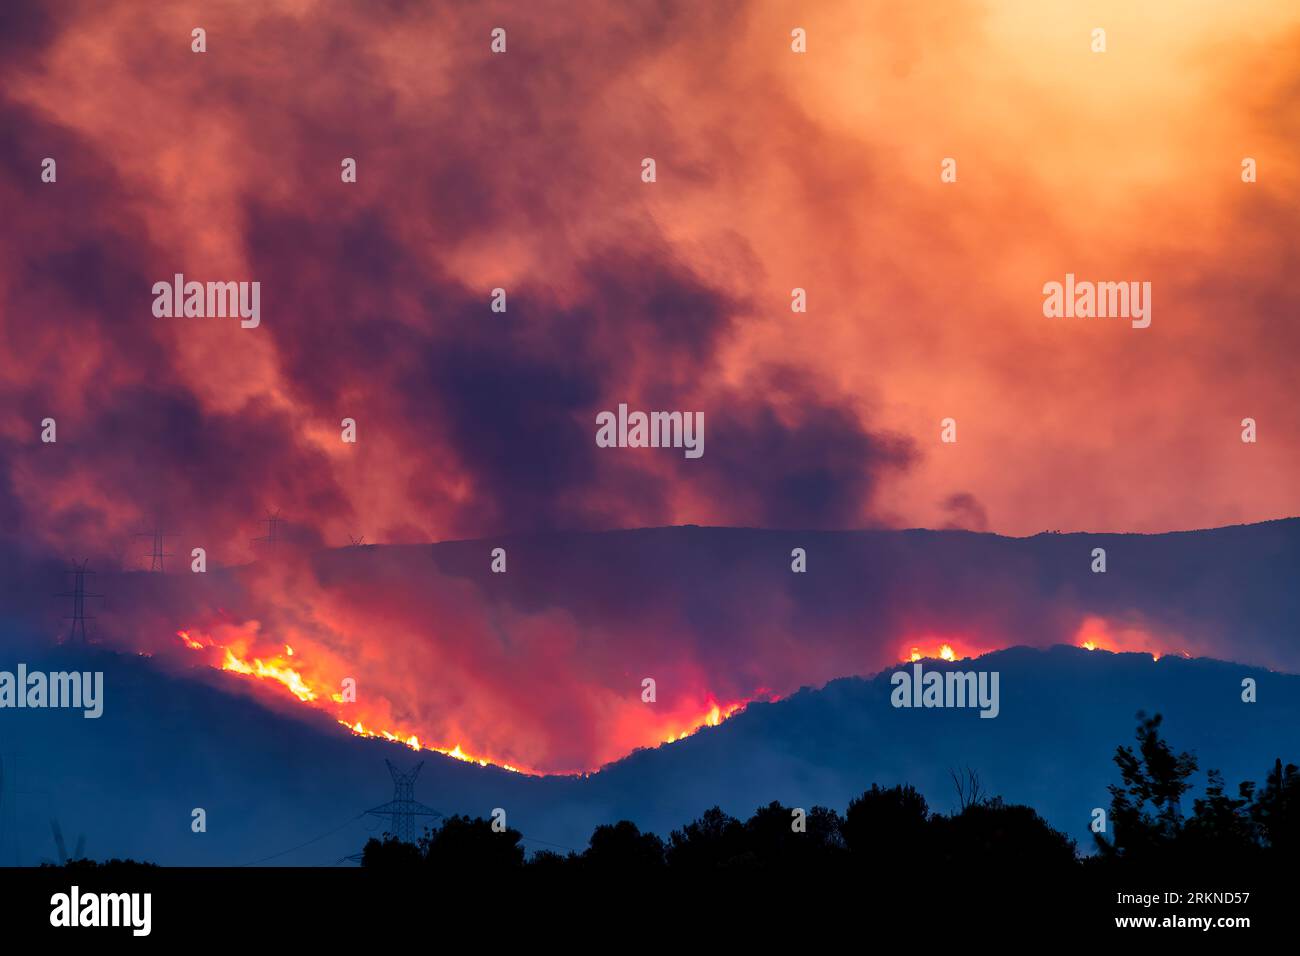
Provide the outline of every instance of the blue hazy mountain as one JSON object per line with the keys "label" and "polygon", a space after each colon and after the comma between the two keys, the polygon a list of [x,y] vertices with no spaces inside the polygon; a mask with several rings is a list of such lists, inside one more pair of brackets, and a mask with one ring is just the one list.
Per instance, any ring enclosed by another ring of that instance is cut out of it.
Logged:
{"label": "blue hazy mountain", "polygon": [[[970,766],[990,793],[1031,805],[1086,846],[1090,809],[1107,804],[1114,747],[1131,742],[1137,710],[1164,713],[1168,739],[1228,778],[1261,780],[1275,756],[1300,762],[1300,677],[1265,670],[1299,671],[1300,519],[1245,526],[1161,535],[1044,534],[1018,539],[959,531],[813,532],[685,527],[602,533],[539,534],[496,540],[319,552],[306,556],[319,587],[428,587],[431,575],[467,583],[483,613],[561,609],[606,640],[649,634],[692,642],[724,669],[745,667],[755,646],[749,629],[766,628],[769,668],[789,654],[834,653],[830,682],[748,710],[674,745],[638,752],[583,778],[527,777],[349,735],[329,717],[288,699],[283,707],[251,695],[239,679],[201,667],[184,673],[150,658],[36,639],[68,627],[51,595],[66,585],[62,562],[0,546],[0,668],[104,670],[108,689],[103,718],[87,721],[77,711],[0,710],[0,864],[56,856],[50,821],[57,818],[70,846],[84,833],[89,855],[144,858],[167,864],[240,864],[306,844],[272,863],[327,864],[355,851],[385,823],[360,813],[393,798],[385,757],[403,768],[424,760],[416,798],[443,812],[487,816],[497,807],[532,840],[581,849],[595,824],[626,818],[664,834],[715,804],[739,816],[775,798],[789,805],[842,807],[871,783],[911,782],[941,811],[953,804],[949,769]],[[966,625],[1016,647],[952,666],[999,671],[1001,714],[982,720],[974,710],[895,709],[889,705],[889,669],[874,678],[854,677],[894,658],[893,635]],[[110,632],[132,607],[154,612],[155,642],[171,639],[167,613],[219,595],[237,607],[250,569],[218,569],[208,575],[100,574],[94,585],[112,599],[98,624]],[[1183,636],[1197,659],[1084,651],[1051,644],[1071,641],[1084,612]],[[510,549],[510,575],[490,575],[484,555],[498,542]],[[807,549],[808,574],[790,573],[791,548]],[[1094,547],[1107,550],[1107,574],[1088,570]],[[1258,682],[1258,703],[1240,700],[1245,676]],[[207,811],[207,833],[190,832],[194,808]],[[133,646],[130,633],[105,646]]]}
{"label": "blue hazy mountain", "polygon": [[[1242,777],[1260,781],[1275,756],[1300,760],[1300,677],[1215,660],[1085,651],[1073,648],[1015,648],[956,663],[924,662],[926,668],[998,671],[1001,714],[982,720],[975,710],[894,708],[888,671],[870,679],[844,678],[773,703],[755,704],[731,719],[677,743],[635,753],[584,778],[529,777],[349,735],[323,714],[285,714],[231,689],[223,674],[171,677],[146,658],[67,646],[18,651],[32,668],[103,670],[112,693],[101,719],[89,720],[72,710],[0,710],[0,754],[4,755],[4,793],[0,800],[0,862],[30,864],[56,855],[49,820],[58,819],[69,845],[82,833],[91,857],[131,857],[178,865],[247,864],[307,843],[268,862],[298,865],[331,863],[359,848],[384,823],[358,814],[393,798],[385,757],[403,768],[424,760],[415,797],[442,812],[488,816],[498,806],[537,849],[548,844],[581,849],[595,824],[625,818],[665,835],[715,803],[740,816],[773,799],[795,806],[840,807],[872,783],[912,782],[942,811],[955,801],[949,768],[972,767],[989,793],[1032,805],[1086,847],[1090,809],[1108,804],[1107,785],[1119,779],[1111,760],[1116,744],[1130,743],[1138,709],[1165,714],[1165,733],[1176,748],[1195,751],[1203,769],[1221,769],[1232,786]],[[1247,676],[1257,681],[1258,702],[1243,703],[1240,687]],[[192,809],[206,810],[207,833],[191,833]]]}

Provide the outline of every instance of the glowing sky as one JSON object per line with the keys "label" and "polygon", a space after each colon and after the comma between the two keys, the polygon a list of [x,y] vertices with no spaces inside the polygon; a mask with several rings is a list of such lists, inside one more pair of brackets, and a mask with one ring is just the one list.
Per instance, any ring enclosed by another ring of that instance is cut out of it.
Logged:
{"label": "glowing sky", "polygon": [[[288,0],[264,3],[129,5],[5,2],[0,22],[0,526],[32,556],[139,562],[135,533],[160,516],[177,555],[202,545],[215,568],[248,562],[263,514],[279,509],[288,540],[337,547],[354,535],[397,545],[543,530],[603,530],[689,523],[773,528],[960,527],[1022,536],[1044,529],[1146,532],[1214,526],[1300,514],[1300,412],[1293,396],[1297,374],[1300,10],[1293,2],[737,2],[444,4]],[[705,455],[595,447],[595,415],[618,406],[703,411],[708,424]],[[1153,324],[1043,318],[1042,286],[1065,277],[1153,283]],[[262,283],[262,325],[247,331],[234,319],[154,318],[151,286],[172,276]],[[540,712],[524,707],[499,746],[558,767],[587,766],[646,734],[522,741],[517,731]],[[757,692],[779,668],[726,672],[685,654],[671,666],[702,669],[682,714]],[[851,654],[780,672],[786,686],[880,665],[906,648]],[[268,611],[245,606],[223,624],[210,595],[197,621],[160,614],[149,647],[190,626],[248,628]],[[547,647],[571,638],[572,620],[542,609],[525,630]],[[317,654],[338,651],[321,634],[349,631],[343,610],[315,607]],[[601,727],[599,695],[541,726]],[[627,662],[616,655],[593,667],[590,686],[617,686]],[[283,615],[297,613],[266,581],[253,589]],[[507,28],[508,53],[490,53],[489,32]],[[958,421],[958,443],[940,444],[940,420]],[[358,444],[339,442],[342,418],[357,420]],[[1242,418],[1257,419],[1259,442],[1240,442]],[[357,183],[339,181],[344,156],[358,160]],[[807,289],[808,313],[790,311],[792,288]],[[958,182],[940,182],[942,158],[957,159]],[[508,290],[508,312],[489,311],[493,288]],[[1242,158],[1258,161],[1259,182],[1241,182]],[[790,51],[792,28],[807,30],[807,54]],[[39,441],[44,418],[58,421],[58,443]],[[190,52],[194,27],[207,30],[207,53]],[[43,158],[57,160],[57,183],[40,181]],[[657,160],[657,182],[641,182],[642,158]],[[1107,52],[1090,52],[1093,28],[1106,29]],[[513,700],[513,685],[476,706]]]}
{"label": "glowing sky", "polygon": [[[146,17],[96,4],[6,4],[0,198],[7,215],[0,253],[4,364],[0,487],[7,524],[54,547],[97,548],[156,512],[227,560],[243,560],[262,511],[276,507],[327,543],[436,539],[539,527],[624,527],[685,522],[830,527],[960,524],[1019,534],[1043,529],[1146,530],[1198,527],[1295,514],[1299,418],[1295,404],[1297,48],[1300,14],[1291,3],[1180,4],[894,3],[592,5],[579,17],[548,5],[296,4],[168,5]],[[705,411],[710,441],[703,460],[594,448],[594,413],[622,402]],[[1070,272],[1102,279],[1146,279],[1154,284],[1153,327],[1042,318],[1041,285]],[[153,318],[149,286],[173,275],[262,281],[264,324]],[[36,441],[45,415],[60,422],[57,449]],[[358,446],[337,441],[342,416],[358,419]],[[508,27],[508,54],[488,52],[493,25]],[[938,443],[940,419],[958,420],[957,445]],[[1238,441],[1243,416],[1259,421],[1259,444]],[[495,286],[509,290],[508,314],[487,311]],[[942,157],[958,159],[958,183],[939,183]],[[809,313],[790,313],[792,287],[808,289]],[[343,156],[359,160],[357,184],[339,182]],[[1259,183],[1240,182],[1241,157],[1258,160]],[[789,51],[792,26],[808,30],[808,53]],[[208,53],[189,52],[193,26],[208,30]],[[59,161],[57,184],[39,181],[44,156]],[[1107,29],[1107,53],[1089,52],[1092,27]],[[656,157],[658,182],[639,181],[642,157]]]}

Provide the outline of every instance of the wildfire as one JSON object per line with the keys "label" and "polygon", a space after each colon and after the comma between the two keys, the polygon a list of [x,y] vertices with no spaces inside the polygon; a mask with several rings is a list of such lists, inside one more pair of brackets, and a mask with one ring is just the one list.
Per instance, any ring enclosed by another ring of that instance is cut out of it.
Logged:
{"label": "wildfire", "polygon": [[1138,652],[1150,654],[1153,661],[1158,661],[1167,654],[1174,654],[1188,659],[1191,655],[1185,650],[1169,647],[1171,642],[1143,628],[1114,624],[1099,616],[1089,616],[1082,622],[1075,636],[1075,645],[1091,652],[1098,649],[1115,653]]}
{"label": "wildfire", "polygon": [[194,650],[202,650],[206,645],[190,637],[189,631],[182,630],[177,632],[178,636],[187,647]]}
{"label": "wildfire", "polygon": [[250,664],[237,658],[228,647],[225,651],[225,659],[221,665],[222,669],[238,673],[276,680],[283,684],[302,701],[309,702],[316,699],[317,695],[304,681],[299,672],[284,666],[276,660],[268,662],[255,658]]}
{"label": "wildfire", "polygon": [[485,767],[491,765],[516,773],[538,776],[543,775],[540,771],[524,770],[506,763],[499,763],[485,758],[473,756],[464,752],[459,744],[451,748],[443,748],[421,744],[416,735],[404,735],[382,730],[374,730],[367,728],[359,721],[353,723],[339,718],[339,724],[346,727],[355,735],[370,738],[380,738],[405,745],[416,751],[432,751],[455,759]]}
{"label": "wildfire", "polygon": [[[912,645],[907,654],[903,655],[902,660],[912,662],[920,661],[927,658],[935,658],[950,662],[958,659],[958,654],[951,642],[942,642],[932,655],[923,652],[920,646]],[[964,658],[970,654],[962,654]]]}
{"label": "wildfire", "polygon": [[708,709],[702,718],[693,722],[684,729],[676,733],[670,733],[661,739],[663,743],[672,743],[686,738],[697,732],[705,726],[716,727],[725,720],[744,710],[749,701],[743,701],[723,706],[711,700]]}
{"label": "wildfire", "polygon": [[[333,711],[336,721],[357,736],[382,739],[401,744],[417,751],[430,751],[461,761],[485,767],[491,765],[516,773],[538,776],[545,775],[547,771],[522,768],[512,763],[467,751],[459,741],[451,746],[438,746],[421,742],[417,734],[368,726],[359,719],[345,719],[340,715],[345,707],[356,707],[341,693],[320,694],[317,688],[334,682],[324,678],[314,685],[304,674],[309,668],[296,662],[305,660],[291,645],[283,644],[284,655],[254,656],[246,649],[256,635],[256,626],[242,630],[234,628],[229,640],[217,640],[207,635],[194,636],[190,630],[177,631],[177,637],[187,649],[198,651],[213,649],[221,652],[221,658],[212,665],[227,672],[280,684],[302,702]],[[721,704],[709,697],[701,717],[689,721],[684,729],[670,733],[662,739],[666,744],[684,739],[706,726],[714,727],[743,710],[749,701]],[[294,666],[290,666],[289,657],[294,659]]]}

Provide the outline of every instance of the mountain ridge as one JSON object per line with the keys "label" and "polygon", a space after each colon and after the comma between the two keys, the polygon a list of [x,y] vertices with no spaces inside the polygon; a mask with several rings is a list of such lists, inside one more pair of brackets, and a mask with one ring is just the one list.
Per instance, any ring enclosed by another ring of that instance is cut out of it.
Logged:
{"label": "mountain ridge", "polygon": [[[934,670],[998,667],[1002,676],[1002,714],[990,721],[968,712],[890,708],[888,674],[840,678],[771,703],[756,703],[727,721],[669,745],[640,749],[586,776],[528,777],[350,735],[320,715],[304,717],[269,709],[263,701],[160,672],[146,659],[96,653],[117,688],[99,721],[84,721],[77,712],[26,711],[0,728],[24,728],[19,790],[46,795],[47,806],[29,795],[14,822],[27,829],[15,848],[12,831],[0,843],[0,862],[11,863],[16,848],[29,864],[48,840],[46,813],[72,832],[86,832],[92,856],[133,856],[167,864],[240,865],[296,845],[390,799],[384,757],[401,767],[426,763],[415,796],[443,812],[487,816],[499,806],[538,848],[549,845],[581,849],[595,825],[626,818],[665,836],[715,804],[739,816],[775,798],[790,806],[842,806],[872,784],[912,783],[940,810],[951,809],[949,768],[975,768],[989,792],[1033,806],[1086,848],[1089,811],[1109,804],[1105,787],[1119,778],[1110,760],[1117,745],[1130,743],[1138,709],[1163,713],[1172,747],[1197,751],[1202,770],[1223,769],[1230,785],[1243,778],[1261,780],[1273,758],[1300,759],[1293,728],[1300,725],[1300,677],[1221,661],[1058,649],[1010,648],[964,662],[923,661]],[[331,862],[356,851],[367,836],[381,832],[379,820],[357,817],[353,826],[275,861],[286,864]],[[209,832],[185,837],[190,849],[174,849],[196,806],[208,811]],[[1240,702],[1240,680],[1249,675],[1259,682],[1260,703]],[[78,656],[61,649],[45,661],[66,664]]]}

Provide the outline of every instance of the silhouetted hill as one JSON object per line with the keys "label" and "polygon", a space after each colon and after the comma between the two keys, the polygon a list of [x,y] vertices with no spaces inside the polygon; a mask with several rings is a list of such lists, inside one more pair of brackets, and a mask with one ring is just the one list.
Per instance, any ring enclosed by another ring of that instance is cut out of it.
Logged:
{"label": "silhouetted hill", "polygon": [[[26,655],[31,667],[103,669],[109,690],[102,719],[86,720],[76,711],[7,710],[0,715],[6,776],[0,861],[32,863],[55,854],[47,821],[56,816],[69,840],[84,832],[87,855],[190,865],[248,863],[304,845],[269,862],[283,865],[329,863],[360,848],[382,826],[355,818],[360,811],[391,800],[393,789],[382,758],[404,767],[425,760],[415,797],[444,812],[486,816],[501,806],[534,850],[548,843],[582,849],[595,826],[625,818],[665,835],[716,803],[741,817],[774,799],[793,806],[842,806],[872,783],[912,782],[939,811],[951,808],[950,767],[969,766],[978,772],[987,791],[1032,806],[1086,847],[1089,812],[1108,803],[1106,786],[1119,778],[1110,761],[1116,745],[1130,743],[1138,709],[1165,714],[1165,734],[1175,747],[1196,751],[1203,769],[1220,768],[1231,785],[1241,778],[1260,780],[1275,756],[1299,757],[1300,678],[1230,663],[1053,648],[1046,650],[1016,648],[948,666],[999,671],[1001,714],[984,720],[973,710],[894,709],[889,702],[889,675],[839,680],[775,703],[753,705],[744,713],[676,744],[639,752],[585,778],[533,778],[350,736],[325,716],[288,717],[228,688],[226,676],[179,679],[160,672],[148,659],[65,647]],[[1257,680],[1259,703],[1241,703],[1241,679]],[[190,833],[191,809],[207,810],[207,834]]]}
{"label": "silhouetted hill", "polygon": [[[441,572],[481,582],[498,599],[524,605],[575,608],[601,622],[638,617],[683,605],[690,609],[686,623],[727,644],[773,619],[804,641],[820,642],[825,631],[856,635],[859,645],[874,647],[883,635],[955,631],[986,637],[994,646],[1072,644],[1080,613],[1094,614],[1183,640],[1187,652],[1300,673],[1300,644],[1293,623],[1300,618],[1300,589],[1293,584],[1300,567],[1300,517],[1249,525],[1153,535],[1073,533],[1014,538],[965,531],[881,530],[819,532],[687,526],[602,533],[560,533],[434,545],[435,560]],[[509,548],[512,578],[490,575],[484,554],[497,544]],[[807,551],[808,573],[790,572],[790,551],[797,546]],[[1093,548],[1107,551],[1107,573],[1091,573]],[[336,550],[322,560],[351,563],[357,556]]]}

